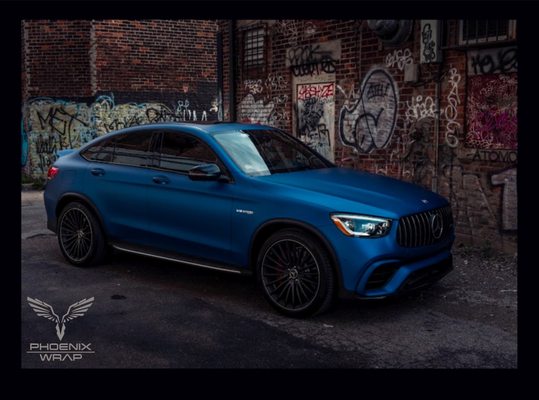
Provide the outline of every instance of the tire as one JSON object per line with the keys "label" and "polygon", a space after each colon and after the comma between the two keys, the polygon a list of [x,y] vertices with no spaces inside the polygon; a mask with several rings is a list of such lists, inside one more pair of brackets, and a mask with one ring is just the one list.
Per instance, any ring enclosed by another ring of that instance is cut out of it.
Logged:
{"label": "tire", "polygon": [[308,233],[297,229],[284,229],[275,233],[268,238],[260,249],[257,259],[257,278],[266,299],[278,312],[291,317],[307,317],[322,313],[328,310],[332,304],[336,291],[336,281],[329,254],[321,243]]}
{"label": "tire", "polygon": [[58,218],[58,228],[57,233],[60,249],[67,261],[76,266],[84,267],[99,264],[104,260],[107,253],[107,248],[105,238],[99,222],[92,212],[83,203],[75,201],[67,204],[62,210]]}

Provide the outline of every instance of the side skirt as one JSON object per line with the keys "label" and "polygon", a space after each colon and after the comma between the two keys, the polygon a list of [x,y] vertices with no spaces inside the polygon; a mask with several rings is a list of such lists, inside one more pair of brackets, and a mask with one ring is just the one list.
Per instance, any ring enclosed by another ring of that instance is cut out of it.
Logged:
{"label": "side skirt", "polygon": [[117,250],[125,252],[154,258],[203,268],[238,274],[245,275],[252,275],[252,272],[247,269],[234,266],[223,265],[209,262],[208,261],[190,258],[171,253],[166,253],[123,243],[111,243],[112,247]]}

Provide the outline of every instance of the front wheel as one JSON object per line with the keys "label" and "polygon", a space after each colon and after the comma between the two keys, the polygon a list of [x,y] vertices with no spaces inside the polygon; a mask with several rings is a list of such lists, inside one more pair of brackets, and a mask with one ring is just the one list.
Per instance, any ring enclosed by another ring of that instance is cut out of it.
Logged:
{"label": "front wheel", "polygon": [[283,314],[293,317],[303,317],[321,313],[325,311],[331,306],[335,291],[335,279],[328,252],[313,236],[297,229],[285,229],[275,233],[266,240],[259,253],[257,263],[257,275],[265,297],[274,308]]}
{"label": "front wheel", "polygon": [[58,242],[63,255],[72,264],[78,266],[88,266],[99,263],[105,258],[106,252],[106,246],[105,239],[98,221],[91,211],[83,204],[79,202],[71,202],[63,208],[58,219]]}

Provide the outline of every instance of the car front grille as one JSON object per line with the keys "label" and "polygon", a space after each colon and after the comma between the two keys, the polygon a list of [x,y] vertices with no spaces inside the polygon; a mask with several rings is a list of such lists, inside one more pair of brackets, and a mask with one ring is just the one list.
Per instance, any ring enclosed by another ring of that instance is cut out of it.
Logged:
{"label": "car front grille", "polygon": [[397,233],[397,243],[403,247],[415,247],[432,245],[444,239],[449,234],[453,227],[453,219],[450,205],[444,207],[423,212],[407,216],[400,218]]}

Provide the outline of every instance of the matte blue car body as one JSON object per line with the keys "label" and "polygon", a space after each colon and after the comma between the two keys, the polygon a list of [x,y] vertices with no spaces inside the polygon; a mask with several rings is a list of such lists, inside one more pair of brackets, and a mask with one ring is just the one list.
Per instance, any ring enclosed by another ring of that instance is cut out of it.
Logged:
{"label": "matte blue car body", "polygon": [[[447,199],[421,187],[390,178],[350,169],[331,168],[284,173],[254,177],[244,174],[215,140],[214,135],[225,132],[253,129],[274,129],[261,125],[231,124],[199,125],[193,124],[153,124],[123,130],[111,134],[146,129],[176,130],[196,136],[206,142],[217,154],[233,179],[230,183],[212,181],[202,182],[190,180],[187,175],[152,169],[85,161],[78,150],[59,158],[54,165],[60,169],[60,174],[47,185],[44,197],[50,229],[55,229],[57,203],[67,194],[83,196],[98,213],[108,239],[114,241],[124,241],[165,251],[174,251],[185,255],[246,269],[252,268],[251,249],[255,233],[262,227],[275,221],[287,221],[300,223],[316,232],[329,247],[336,260],[341,290],[364,297],[381,297],[395,294],[410,273],[449,258],[454,236],[453,231],[441,241],[430,246],[407,248],[398,245],[396,235],[400,217],[448,205]],[[389,235],[379,238],[346,237],[331,221],[330,214],[334,212],[354,213],[388,218],[393,221]],[[365,285],[371,271],[383,262],[398,261],[402,266],[383,288],[366,291]],[[151,178],[157,175],[163,176],[171,182],[167,185],[156,185]],[[105,180],[91,174],[94,168],[106,168]],[[83,147],[81,151],[90,146],[103,135]]]}

